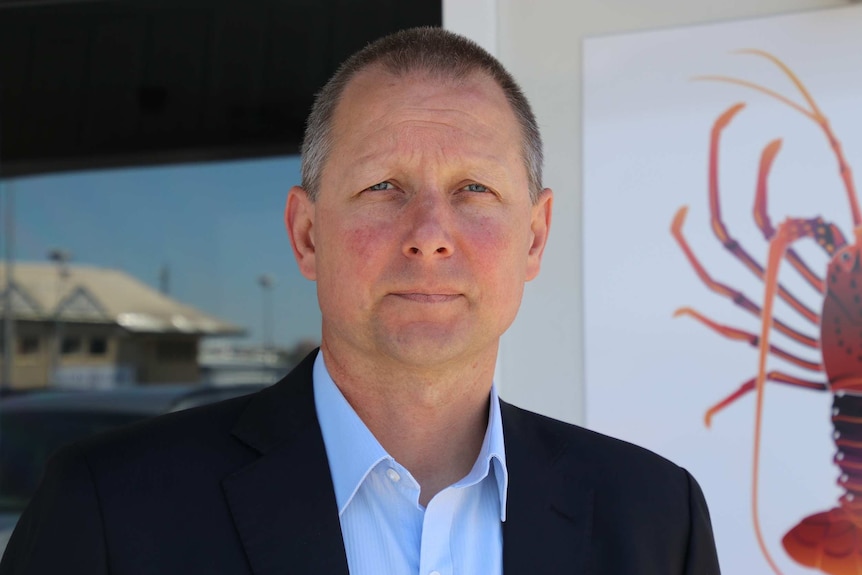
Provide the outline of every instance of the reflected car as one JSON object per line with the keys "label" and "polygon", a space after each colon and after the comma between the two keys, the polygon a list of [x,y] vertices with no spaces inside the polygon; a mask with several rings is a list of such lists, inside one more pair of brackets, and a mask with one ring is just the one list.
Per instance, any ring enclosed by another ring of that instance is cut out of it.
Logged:
{"label": "reflected car", "polygon": [[0,557],[3,552],[20,515],[35,492],[48,459],[58,449],[77,440],[151,417],[245,395],[262,389],[269,384],[245,384],[229,386],[160,385],[92,391],[40,391],[0,399]]}

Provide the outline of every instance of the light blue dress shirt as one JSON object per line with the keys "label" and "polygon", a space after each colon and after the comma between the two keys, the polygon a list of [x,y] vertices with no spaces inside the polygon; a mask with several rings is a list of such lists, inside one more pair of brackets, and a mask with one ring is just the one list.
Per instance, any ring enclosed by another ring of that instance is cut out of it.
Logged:
{"label": "light blue dress shirt", "polygon": [[462,480],[439,492],[424,509],[419,502],[420,486],[408,471],[388,454],[352,408],[331,378],[325,366],[322,353],[318,353],[314,366],[313,377],[315,405],[330,465],[350,575],[502,575],[502,524],[505,520],[507,477],[501,418],[496,388],[492,386],[488,425],[480,453],[471,471]]}

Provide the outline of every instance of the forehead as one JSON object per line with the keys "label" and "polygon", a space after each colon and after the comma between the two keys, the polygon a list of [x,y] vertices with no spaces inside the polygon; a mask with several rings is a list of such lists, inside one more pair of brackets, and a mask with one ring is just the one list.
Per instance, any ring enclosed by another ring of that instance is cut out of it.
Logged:
{"label": "forehead", "polygon": [[486,73],[478,71],[459,77],[444,73],[436,74],[420,71],[397,74],[392,73],[376,65],[359,73],[346,86],[334,113],[331,133],[333,146],[347,145],[384,130],[394,131],[411,128],[428,128],[431,133],[434,128],[456,127],[464,135],[469,135],[476,139],[493,138],[504,141],[520,150],[521,129],[513,110],[500,86]]}

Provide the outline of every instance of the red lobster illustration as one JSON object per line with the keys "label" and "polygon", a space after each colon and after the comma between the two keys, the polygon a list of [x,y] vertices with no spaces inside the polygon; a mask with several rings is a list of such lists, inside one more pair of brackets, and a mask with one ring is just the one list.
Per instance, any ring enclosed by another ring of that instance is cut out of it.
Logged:
{"label": "red lobster illustration", "polygon": [[[774,228],[767,211],[768,175],[781,146],[781,139],[772,140],[762,151],[755,193],[754,220],[769,245],[766,267],[760,264],[731,236],[722,219],[718,175],[719,144],[722,132],[746,104],[738,103],[726,110],[714,123],[711,134],[709,158],[709,201],[712,229],[723,246],[765,284],[762,306],[741,292],[712,278],[693,252],[681,232],[687,210],[683,205],[674,216],[671,231],[699,278],[711,289],[761,320],[761,333],[757,334],[720,324],[690,308],[681,308],[674,314],[690,316],[727,338],[745,341],[760,349],[757,375],[741,385],[738,389],[708,409],[704,418],[708,427],[714,415],[748,393],[755,392],[756,402],[751,504],[755,533],[760,550],[775,573],[781,574],[764,542],[758,512],[758,479],[764,386],[766,381],[833,394],[832,418],[837,451],[834,460],[840,471],[838,483],[844,492],[835,508],[806,517],[782,538],[783,548],[795,562],[834,575],[862,575],[862,220],[851,171],[829,122],[799,78],[779,58],[758,50],[745,51],[772,61],[795,86],[804,101],[803,105],[758,84],[731,77],[711,76],[702,79],[736,84],[758,91],[796,110],[820,126],[835,156],[852,215],[854,244],[849,244],[838,227],[820,217],[787,219]],[[786,261],[823,297],[820,313],[809,308],[778,281],[780,262]],[[830,258],[824,279],[815,272],[791,246],[803,237],[814,240]],[[773,314],[775,296],[780,298],[819,331],[819,338],[791,327]],[[804,347],[819,351],[823,362],[807,360],[769,342],[773,329]],[[778,370],[766,371],[766,359],[771,355],[803,369],[826,375],[805,380]]]}

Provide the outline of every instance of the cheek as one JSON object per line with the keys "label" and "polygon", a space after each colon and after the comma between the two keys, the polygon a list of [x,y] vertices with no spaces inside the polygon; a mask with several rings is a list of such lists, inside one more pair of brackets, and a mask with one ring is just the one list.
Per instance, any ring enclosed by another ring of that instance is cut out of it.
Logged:
{"label": "cheek", "polygon": [[353,285],[352,289],[359,289],[370,281],[393,249],[391,225],[355,222],[330,230],[330,241],[328,246],[329,280],[338,285]]}
{"label": "cheek", "polygon": [[344,249],[355,257],[360,258],[365,258],[373,255],[380,241],[381,231],[379,226],[363,225],[346,228],[342,231],[342,236],[345,244]]}
{"label": "cheek", "polygon": [[322,226],[318,231],[319,235],[318,241],[323,257],[337,268],[342,266],[353,269],[362,264],[365,259],[372,257],[379,248],[381,237],[389,227],[378,219],[365,217],[362,213],[345,211],[325,210],[318,219]]}
{"label": "cheek", "polygon": [[500,273],[511,274],[514,266],[525,263],[529,251],[530,241],[527,225],[519,226],[513,226],[510,221],[501,221],[494,218],[488,217],[475,220],[465,229],[469,230],[465,235],[466,245],[474,254],[484,269],[496,270]]}
{"label": "cheek", "polygon": [[[342,269],[350,269],[349,273],[355,278],[354,284],[358,283],[362,286],[371,288],[383,271],[393,249],[391,243],[387,241],[386,232],[389,227],[384,224],[379,226],[359,225],[344,229],[341,260],[343,264]],[[340,274],[334,281],[343,282],[347,278],[336,269],[336,274]]]}

